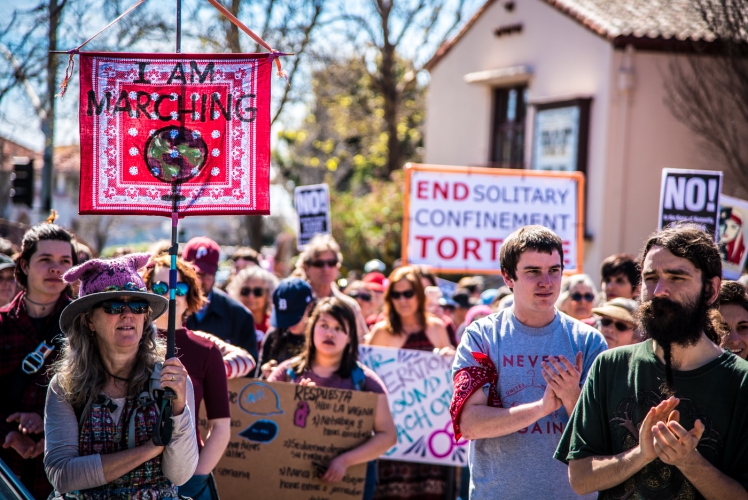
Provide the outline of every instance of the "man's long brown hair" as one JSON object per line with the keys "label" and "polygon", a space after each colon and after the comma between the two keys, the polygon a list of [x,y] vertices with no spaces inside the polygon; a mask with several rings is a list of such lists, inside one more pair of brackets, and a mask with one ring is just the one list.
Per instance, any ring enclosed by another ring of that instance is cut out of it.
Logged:
{"label": "man's long brown hair", "polygon": [[392,335],[399,335],[403,334],[401,319],[394,306],[391,296],[395,284],[402,280],[406,280],[411,284],[418,302],[418,308],[416,314],[419,323],[424,329],[426,326],[426,316],[427,314],[425,306],[426,301],[424,289],[418,269],[414,266],[406,266],[395,269],[390,275],[388,279],[389,283],[384,295],[384,312],[386,327]]}

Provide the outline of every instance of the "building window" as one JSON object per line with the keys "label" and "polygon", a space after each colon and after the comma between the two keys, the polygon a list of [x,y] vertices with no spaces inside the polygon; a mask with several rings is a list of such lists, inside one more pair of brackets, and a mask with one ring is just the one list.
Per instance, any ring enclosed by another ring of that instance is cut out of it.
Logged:
{"label": "building window", "polygon": [[504,168],[524,168],[525,119],[526,115],[528,90],[526,85],[506,88],[494,88],[493,93],[493,109],[492,144],[490,163],[495,167]]}

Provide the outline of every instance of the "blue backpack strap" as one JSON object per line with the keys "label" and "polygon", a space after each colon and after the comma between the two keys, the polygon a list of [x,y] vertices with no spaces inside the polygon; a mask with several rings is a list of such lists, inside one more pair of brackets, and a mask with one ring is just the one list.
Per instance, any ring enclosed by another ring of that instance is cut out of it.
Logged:
{"label": "blue backpack strap", "polygon": [[357,360],[356,365],[351,372],[351,379],[356,390],[360,391],[364,390],[366,380],[364,371],[360,363]]}

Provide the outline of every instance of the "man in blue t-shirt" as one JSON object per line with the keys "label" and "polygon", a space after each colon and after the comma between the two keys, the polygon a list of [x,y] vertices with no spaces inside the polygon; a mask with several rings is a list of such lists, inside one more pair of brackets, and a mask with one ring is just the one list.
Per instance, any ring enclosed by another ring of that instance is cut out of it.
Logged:
{"label": "man in blue t-shirt", "polygon": [[607,348],[604,337],[596,330],[556,310],[555,303],[559,295],[563,268],[562,240],[549,229],[537,225],[523,227],[510,235],[502,244],[500,262],[504,281],[514,292],[514,306],[480,320],[467,327],[459,345],[453,368],[455,391],[451,409],[456,435],[469,439],[470,500],[546,498],[564,499],[577,497],[568,484],[566,467],[553,459],[553,454],[580,394],[580,387],[595,357]]}

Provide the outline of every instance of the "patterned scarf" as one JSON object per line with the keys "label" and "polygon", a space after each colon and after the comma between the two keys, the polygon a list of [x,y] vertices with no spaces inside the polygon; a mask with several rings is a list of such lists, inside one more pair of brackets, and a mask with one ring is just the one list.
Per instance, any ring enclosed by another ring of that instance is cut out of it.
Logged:
{"label": "patterned scarf", "polygon": [[454,378],[454,393],[450,408],[456,442],[461,438],[461,432],[459,422],[460,415],[465,401],[477,390],[487,385],[489,386],[488,397],[488,406],[495,407],[503,407],[497,392],[498,372],[491,359],[482,353],[478,352],[472,352],[473,357],[479,366],[472,366],[464,368],[458,371]]}

